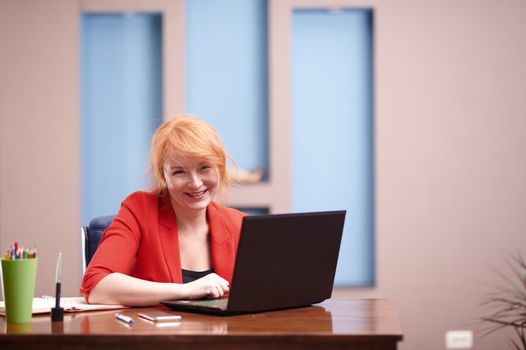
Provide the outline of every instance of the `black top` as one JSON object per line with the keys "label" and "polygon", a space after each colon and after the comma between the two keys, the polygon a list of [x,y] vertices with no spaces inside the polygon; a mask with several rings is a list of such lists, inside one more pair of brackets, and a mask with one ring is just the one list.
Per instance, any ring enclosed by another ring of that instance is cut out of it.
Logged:
{"label": "black top", "polygon": [[193,271],[182,269],[182,273],[183,283],[188,283],[196,280],[209,274],[213,272],[213,269],[211,269],[203,271]]}

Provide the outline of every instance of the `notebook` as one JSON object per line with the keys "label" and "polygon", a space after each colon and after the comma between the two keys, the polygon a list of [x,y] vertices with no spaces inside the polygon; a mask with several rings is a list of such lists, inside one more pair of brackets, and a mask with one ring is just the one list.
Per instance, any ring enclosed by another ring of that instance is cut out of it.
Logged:
{"label": "notebook", "polygon": [[[84,297],[62,297],[61,299],[60,306],[63,307],[65,312],[75,313],[77,312],[92,311],[105,310],[122,309],[127,308],[127,306],[116,304],[86,304]],[[55,298],[50,296],[39,297],[33,298],[32,307],[32,314],[41,314],[50,313],[52,308],[55,306]],[[5,302],[0,300],[0,316],[5,316]]]}
{"label": "notebook", "polygon": [[160,302],[173,309],[223,315],[249,313],[305,306],[321,302],[331,296],[344,224],[346,211],[337,211],[249,216],[243,219],[240,238],[229,297],[220,299],[204,300],[165,300]]}

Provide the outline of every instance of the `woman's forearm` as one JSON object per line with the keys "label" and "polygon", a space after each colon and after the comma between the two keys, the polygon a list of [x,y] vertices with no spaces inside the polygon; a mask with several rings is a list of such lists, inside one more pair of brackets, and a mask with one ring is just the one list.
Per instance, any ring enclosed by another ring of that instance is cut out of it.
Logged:
{"label": "woman's forearm", "polygon": [[181,299],[186,298],[188,294],[187,286],[183,284],[152,282],[136,278],[119,273],[111,273],[99,282],[91,291],[88,298],[89,303],[110,304],[120,304],[132,306],[145,306],[158,304],[160,300]]}

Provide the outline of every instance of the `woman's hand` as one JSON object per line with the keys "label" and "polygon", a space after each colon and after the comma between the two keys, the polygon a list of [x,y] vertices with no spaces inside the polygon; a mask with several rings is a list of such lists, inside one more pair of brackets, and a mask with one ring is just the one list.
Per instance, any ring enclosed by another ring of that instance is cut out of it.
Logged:
{"label": "woman's hand", "polygon": [[212,299],[219,298],[229,291],[229,282],[213,272],[199,279],[189,283],[185,285],[188,290],[188,294],[187,298],[190,299],[211,298]]}
{"label": "woman's hand", "polygon": [[153,282],[140,279],[119,273],[111,273],[101,280],[91,291],[89,295],[89,303],[112,304],[122,304],[130,306],[141,306],[158,305],[159,301],[164,300],[212,298],[219,298],[229,291],[229,282],[214,273],[212,273],[192,282],[186,284]]}

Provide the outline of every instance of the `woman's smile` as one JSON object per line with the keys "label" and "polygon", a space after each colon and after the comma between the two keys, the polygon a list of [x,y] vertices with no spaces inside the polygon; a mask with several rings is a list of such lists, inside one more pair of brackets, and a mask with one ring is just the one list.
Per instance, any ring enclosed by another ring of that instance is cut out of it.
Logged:
{"label": "woman's smile", "polygon": [[193,199],[199,199],[203,198],[205,194],[208,190],[209,189],[207,189],[196,192],[186,192],[186,195],[192,198]]}

